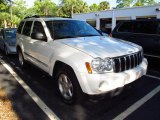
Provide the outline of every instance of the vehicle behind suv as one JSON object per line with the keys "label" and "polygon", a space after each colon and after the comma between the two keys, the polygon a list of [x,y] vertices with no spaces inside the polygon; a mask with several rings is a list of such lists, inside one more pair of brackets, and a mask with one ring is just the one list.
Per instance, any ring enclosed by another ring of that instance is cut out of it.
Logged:
{"label": "vehicle behind suv", "polygon": [[105,94],[112,91],[112,92],[118,88],[122,88],[126,85],[131,83],[146,74],[147,68],[147,61],[143,55],[143,48],[135,44],[114,39],[103,35],[94,28],[84,21],[77,20],[66,18],[52,18],[34,17],[23,19],[23,21],[20,24],[17,31],[17,49],[19,58],[19,62],[22,67],[26,66],[27,62],[30,62],[49,74],[56,82],[57,90],[63,101],[70,104],[81,100],[85,94],[92,96]]}
{"label": "vehicle behind suv", "polygon": [[160,56],[160,20],[155,19],[151,19],[149,20],[135,20],[123,21],[118,24],[112,32],[112,36],[116,38],[118,38],[132,42],[137,44],[143,47],[144,51],[144,53],[146,56],[157,57],[159,58]]}
{"label": "vehicle behind suv", "polygon": [[16,52],[16,30],[18,29],[14,28],[4,28],[0,30],[0,49],[4,51],[5,55],[11,54],[15,54]]}

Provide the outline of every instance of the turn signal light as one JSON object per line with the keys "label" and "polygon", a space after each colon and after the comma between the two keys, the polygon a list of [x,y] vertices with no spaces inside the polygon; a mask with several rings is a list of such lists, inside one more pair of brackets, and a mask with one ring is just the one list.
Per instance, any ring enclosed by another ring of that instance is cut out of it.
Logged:
{"label": "turn signal light", "polygon": [[88,73],[91,74],[92,74],[92,69],[90,65],[91,64],[87,62],[85,63]]}

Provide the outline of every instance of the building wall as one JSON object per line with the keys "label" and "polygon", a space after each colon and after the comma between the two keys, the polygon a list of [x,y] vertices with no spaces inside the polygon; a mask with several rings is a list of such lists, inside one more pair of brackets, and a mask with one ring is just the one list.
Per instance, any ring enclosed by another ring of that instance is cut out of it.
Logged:
{"label": "building wall", "polygon": [[139,17],[146,16],[155,16],[160,19],[160,11],[156,11],[157,7],[158,8],[160,9],[160,4],[158,4],[156,5],[151,6],[135,7],[129,8],[115,9],[103,11],[101,11],[93,12],[89,13],[73,14],[73,18],[78,19],[86,20],[87,21],[88,19],[92,19],[96,20],[96,28],[99,29],[100,29],[100,19],[105,18],[111,18],[112,20],[112,28],[113,30],[116,25],[116,20],[121,20],[125,19],[123,20],[133,19],[133,20]]}

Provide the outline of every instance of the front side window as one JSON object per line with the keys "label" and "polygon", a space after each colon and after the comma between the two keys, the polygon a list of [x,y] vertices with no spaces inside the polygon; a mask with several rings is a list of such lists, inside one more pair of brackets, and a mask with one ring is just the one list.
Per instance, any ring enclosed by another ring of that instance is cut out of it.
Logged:
{"label": "front side window", "polygon": [[118,32],[133,32],[133,23],[131,22],[125,22],[123,23],[122,23],[118,30]]}
{"label": "front side window", "polygon": [[25,26],[24,26],[22,34],[28,36],[30,36],[31,29],[32,23],[32,21],[26,21]]}
{"label": "front side window", "polygon": [[8,29],[4,30],[4,37],[7,38],[16,38],[16,29]]}
{"label": "front side window", "polygon": [[54,39],[72,38],[77,37],[95,36],[101,36],[101,34],[95,29],[90,25],[84,21],[72,20],[56,20],[58,21],[54,20],[56,21],[46,21],[47,26],[49,29],[51,34]]}
{"label": "front side window", "polygon": [[32,32],[33,33],[41,33],[45,34],[45,32],[41,22],[37,21],[34,22],[34,26]]}

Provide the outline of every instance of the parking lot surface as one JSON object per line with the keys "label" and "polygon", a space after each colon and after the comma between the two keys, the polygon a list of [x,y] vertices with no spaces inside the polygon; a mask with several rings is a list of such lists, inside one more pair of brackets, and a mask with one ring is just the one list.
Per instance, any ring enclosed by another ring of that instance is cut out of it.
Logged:
{"label": "parking lot surface", "polygon": [[[115,97],[111,98],[107,98],[102,100],[98,100],[86,99],[83,103],[75,105],[67,105],[60,100],[56,92],[53,78],[49,76],[35,67],[30,65],[28,68],[24,69],[20,68],[18,61],[18,59],[16,55],[3,56],[1,52],[0,78],[0,87],[4,89],[9,97],[12,101],[13,107],[20,119],[27,120],[50,120],[50,115],[45,113],[42,106],[38,104],[40,99],[56,116],[56,119],[69,120],[88,120],[92,119],[99,120],[109,120],[113,119],[117,120],[119,119],[134,120],[160,120],[160,101],[160,88],[159,90],[160,82],[160,70],[153,68],[157,65],[154,66],[155,62],[151,64],[149,60],[149,69],[148,74],[151,76],[145,76],[138,80],[134,83],[134,87],[126,90],[121,94]],[[4,63],[12,68],[13,70],[18,76],[37,96],[37,101],[30,95],[26,91],[22,84],[19,83],[4,66]],[[126,115],[124,118],[124,114]],[[158,62],[155,63],[158,64]]]}

